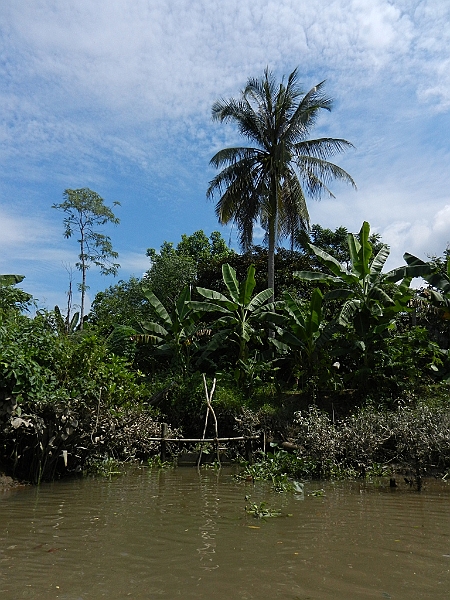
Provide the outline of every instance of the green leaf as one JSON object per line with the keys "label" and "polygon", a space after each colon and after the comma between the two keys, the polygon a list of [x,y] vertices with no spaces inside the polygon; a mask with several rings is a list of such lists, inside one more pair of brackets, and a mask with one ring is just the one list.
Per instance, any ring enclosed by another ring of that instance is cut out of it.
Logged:
{"label": "green leaf", "polygon": [[366,348],[366,344],[362,340],[358,340],[355,344],[355,347],[364,352]]}
{"label": "green leaf", "polygon": [[342,283],[342,279],[337,277],[332,276],[324,273],[319,272],[305,271],[293,271],[293,276],[299,279],[307,281],[314,281],[326,283]]}
{"label": "green leaf", "polygon": [[248,269],[246,279],[240,284],[239,289],[239,302],[242,306],[247,307],[251,299],[252,294],[254,289],[256,285],[255,274],[255,269],[254,265],[250,265]]}
{"label": "green leaf", "polygon": [[222,304],[230,310],[234,310],[238,308],[238,303],[234,303],[230,301],[227,297],[220,293],[213,290],[197,287],[196,289],[199,294],[204,297],[215,302]]}
{"label": "green leaf", "polygon": [[284,325],[285,317],[281,314],[270,311],[261,310],[257,316],[259,322],[267,322],[272,323],[276,325]]}
{"label": "green leaf", "polygon": [[360,265],[361,273],[363,277],[367,276],[370,272],[370,261],[372,254],[372,246],[369,241],[370,231],[370,226],[368,222],[364,221],[359,234],[360,242],[361,246],[360,255]]}
{"label": "green leaf", "polygon": [[306,340],[305,332],[299,331],[300,336],[303,333],[304,339],[301,337],[295,335],[291,332],[286,330],[281,333],[281,341],[284,347],[290,348],[293,347],[306,348],[305,340]]}
{"label": "green leaf", "polygon": [[408,264],[392,270],[385,274],[384,279],[387,282],[391,282],[395,283],[407,277],[415,278],[416,277],[424,277],[434,271],[430,263],[425,262],[412,255],[405,253],[404,258]]}
{"label": "green leaf", "polygon": [[227,308],[218,304],[213,303],[204,301],[188,301],[188,307],[195,311],[198,311],[199,313],[208,312],[212,313],[215,312],[226,314],[231,314],[231,311]]}
{"label": "green leaf", "polygon": [[450,308],[450,298],[447,296],[445,296],[441,293],[431,289],[426,290],[427,295],[432,305],[441,308]]}
{"label": "green leaf", "polygon": [[450,294],[450,279],[445,275],[437,271],[435,266],[430,263],[426,263],[420,259],[406,252],[404,256],[405,261],[412,267],[422,267],[426,272],[420,275],[432,286],[441,290],[445,294]]}
{"label": "green leaf", "polygon": [[357,299],[348,300],[343,306],[339,315],[338,319],[338,323],[343,326],[347,326],[352,324],[355,314],[360,310],[361,306],[361,301]]}
{"label": "green leaf", "polygon": [[384,290],[377,286],[373,286],[370,291],[369,297],[378,301],[384,306],[385,305],[393,305],[394,303],[393,299],[387,294]]}
{"label": "green leaf", "polygon": [[148,290],[144,290],[144,295],[149,301],[151,305],[160,319],[167,325],[171,325],[172,323],[170,316],[165,308],[153,292]]}
{"label": "green leaf", "polygon": [[176,302],[176,310],[181,319],[185,318],[189,310],[189,306],[188,308],[186,304],[191,298],[190,286],[186,286],[182,291],[179,296]]}
{"label": "green leaf", "polygon": [[406,252],[403,256],[404,259],[407,264],[411,266],[417,266],[415,265],[422,266],[429,266],[429,263],[424,262],[424,261],[417,257],[411,254]]}
{"label": "green leaf", "polygon": [[236,270],[227,263],[222,266],[222,272],[224,281],[232,299],[235,303],[239,304],[240,300],[240,294],[239,285],[236,276]]}
{"label": "green leaf", "polygon": [[351,289],[344,289],[343,288],[339,289],[331,290],[325,294],[324,298],[326,301],[331,300],[337,299],[341,299],[345,300],[350,298],[355,295],[355,291]]}
{"label": "green leaf", "polygon": [[353,234],[349,233],[347,236],[347,242],[349,250],[350,257],[352,265],[357,265],[360,260],[360,253],[361,245],[357,239]]}
{"label": "green leaf", "polygon": [[355,277],[348,273],[347,269],[340,264],[335,258],[326,252],[321,249],[314,246],[315,245],[309,244],[311,249],[320,261],[323,264],[330,269],[331,272],[340,279],[345,281],[348,283],[354,283]]}
{"label": "green leaf", "polygon": [[262,306],[268,300],[273,297],[273,290],[267,289],[260,292],[249,302],[244,305],[249,311],[253,311],[258,308]]}
{"label": "green leaf", "polygon": [[208,353],[212,352],[222,347],[225,342],[231,333],[231,329],[223,329],[215,333],[208,344],[206,349],[203,353],[202,357],[206,357]]}
{"label": "green leaf", "polygon": [[143,323],[142,324],[142,328],[149,332],[158,334],[162,337],[165,337],[168,333],[166,329],[159,324],[154,322],[145,322]]}
{"label": "green leaf", "polygon": [[4,275],[0,275],[0,286],[7,286],[14,285],[18,283],[22,282],[25,277],[24,275],[8,274],[2,274]]}
{"label": "green leaf", "polygon": [[321,292],[318,288],[315,288],[312,294],[309,313],[306,320],[307,328],[307,333],[309,337],[313,337],[311,336],[318,331],[322,320],[322,304],[323,296]]}
{"label": "green leaf", "polygon": [[383,268],[390,253],[390,247],[384,244],[379,251],[373,260],[370,269],[370,279],[373,283],[380,274]]}
{"label": "green leaf", "polygon": [[292,297],[287,291],[284,296],[285,305],[285,309],[288,313],[294,320],[296,324],[305,329],[305,322],[303,314],[297,302]]}
{"label": "green leaf", "polygon": [[[276,349],[282,353],[288,353],[290,350],[292,345],[296,345],[296,343],[298,341],[295,337],[293,343],[284,343],[276,338],[272,338],[274,339],[271,339],[271,343],[275,346]],[[303,347],[303,344],[299,343],[298,345]],[[285,332],[287,336],[289,332]]]}

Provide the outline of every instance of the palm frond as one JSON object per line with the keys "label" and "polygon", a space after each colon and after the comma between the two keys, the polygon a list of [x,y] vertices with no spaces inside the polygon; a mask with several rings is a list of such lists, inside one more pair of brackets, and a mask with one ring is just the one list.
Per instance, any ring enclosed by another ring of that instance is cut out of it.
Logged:
{"label": "palm frond", "polygon": [[225,148],[216,153],[210,160],[210,164],[216,168],[220,168],[226,165],[232,166],[238,164],[243,161],[256,161],[261,160],[262,151],[258,148],[242,147],[238,147],[234,148]]}
{"label": "palm frond", "polygon": [[246,249],[252,245],[254,224],[259,220],[272,242],[287,237],[294,240],[298,233],[309,226],[309,217],[305,197],[318,198],[325,193],[334,198],[329,186],[335,178],[356,187],[352,178],[346,171],[326,160],[353,147],[351,143],[343,139],[325,138],[307,139],[322,110],[331,110],[333,100],[324,94],[324,80],[304,94],[298,80],[298,69],[293,70],[288,77],[278,82],[271,71],[266,67],[262,78],[250,78],[238,99],[220,99],[212,106],[212,116],[214,120],[236,124],[240,134],[251,141],[251,147],[227,148],[216,153],[211,160],[211,165],[221,170],[210,183],[207,192],[209,199],[216,194],[221,195],[215,207],[217,216],[222,224],[233,222],[237,228],[241,247]]}
{"label": "palm frond", "polygon": [[291,238],[291,245],[293,245],[300,232],[309,228],[309,214],[303,190],[296,174],[293,170],[289,170],[286,174],[281,186],[280,193],[278,199],[278,210],[277,229],[279,238]]}
{"label": "palm frond", "polygon": [[317,138],[319,139],[305,140],[294,144],[292,149],[294,156],[298,157],[305,156],[317,158],[322,160],[326,160],[331,157],[344,152],[350,148],[354,148],[353,144],[343,139],[335,138]]}
{"label": "palm frond", "polygon": [[333,198],[335,197],[328,186],[334,180],[341,180],[351,185],[356,189],[356,184],[352,178],[345,170],[331,162],[318,158],[303,155],[295,158],[295,162],[298,169],[300,179],[304,181],[305,187],[309,195],[313,198],[319,198],[324,192]]}

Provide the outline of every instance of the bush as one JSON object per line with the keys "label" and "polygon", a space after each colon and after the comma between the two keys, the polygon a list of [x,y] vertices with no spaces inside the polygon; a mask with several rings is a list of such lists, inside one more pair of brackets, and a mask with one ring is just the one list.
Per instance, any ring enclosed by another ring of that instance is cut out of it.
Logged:
{"label": "bush", "polygon": [[379,411],[371,407],[363,408],[333,424],[328,415],[313,407],[304,413],[300,412],[295,415],[295,439],[298,447],[297,456],[316,465],[313,476],[328,477],[341,473],[347,475],[353,473],[363,476],[369,471],[377,468],[381,465],[390,465],[394,468],[413,470],[417,478],[436,469],[442,472],[450,468],[450,407],[445,406],[431,407],[421,402],[415,407],[399,407],[395,410]]}
{"label": "bush", "polygon": [[408,407],[398,410],[392,415],[391,432],[398,454],[402,461],[412,466],[418,477],[424,471],[431,469],[447,469],[450,465],[450,409],[443,407],[430,407],[425,404],[420,404],[416,407]]}
{"label": "bush", "polygon": [[139,372],[133,372],[125,359],[116,356],[107,349],[104,341],[87,330],[72,336],[61,334],[53,328],[51,319],[45,314],[39,314],[33,319],[18,315],[3,321],[0,327],[0,454],[3,469],[16,476],[36,483],[81,469],[88,453],[104,453],[118,455],[122,458],[131,458],[146,454],[154,449],[147,442],[153,430],[150,425],[156,422],[154,411],[144,413],[141,408],[148,399],[149,391]]}
{"label": "bush", "polygon": [[339,436],[336,427],[330,420],[329,416],[325,413],[318,410],[316,406],[311,406],[308,411],[296,413],[295,419],[296,437],[296,441],[299,448],[298,455],[301,459],[306,459],[316,465],[314,475],[318,477],[326,477],[330,476],[333,469],[338,463],[338,459],[341,452],[341,448]]}
{"label": "bush", "polygon": [[383,453],[383,447],[391,436],[390,418],[386,412],[380,412],[371,407],[365,407],[350,415],[340,422],[338,432],[343,462],[348,467],[354,468],[360,475],[364,475],[374,464],[382,462],[387,457]]}
{"label": "bush", "polygon": [[[9,417],[2,425],[0,451],[2,458],[2,469],[18,478],[36,483],[61,477],[70,473],[81,473],[87,460],[113,458],[122,461],[126,460],[145,459],[159,450],[159,443],[149,439],[160,436],[160,425],[156,411],[122,408],[112,413],[104,404],[90,407],[80,400],[76,399],[63,402],[23,404],[18,414],[18,405],[14,406]],[[175,433],[169,429],[169,435]]]}

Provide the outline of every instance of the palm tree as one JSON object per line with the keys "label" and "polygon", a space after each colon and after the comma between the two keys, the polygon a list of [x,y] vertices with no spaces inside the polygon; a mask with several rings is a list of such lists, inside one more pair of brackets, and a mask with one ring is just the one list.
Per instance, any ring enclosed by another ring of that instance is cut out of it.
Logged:
{"label": "palm tree", "polygon": [[344,139],[322,138],[310,140],[308,136],[316,122],[321,109],[331,111],[332,101],[322,91],[324,82],[320,83],[304,95],[297,81],[297,68],[290,74],[286,84],[282,81],[278,85],[267,67],[262,79],[250,78],[239,99],[217,100],[212,107],[213,120],[236,123],[240,133],[255,145],[251,147],[237,147],[220,150],[209,163],[221,170],[210,183],[207,192],[208,199],[218,193],[220,197],[216,206],[216,213],[220,223],[226,224],[232,221],[237,225],[241,246],[245,251],[251,247],[255,222],[259,221],[265,230],[268,244],[268,287],[274,289],[274,253],[276,243],[287,236],[293,242],[298,232],[309,227],[309,218],[305,195],[318,199],[324,192],[334,197],[328,186],[332,179],[343,180],[355,187],[355,183],[348,173],[326,159],[354,146]]}

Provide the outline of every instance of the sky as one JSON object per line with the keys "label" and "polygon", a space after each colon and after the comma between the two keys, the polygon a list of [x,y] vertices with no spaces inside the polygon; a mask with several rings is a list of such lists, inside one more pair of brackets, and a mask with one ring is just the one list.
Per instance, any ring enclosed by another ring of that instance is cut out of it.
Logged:
{"label": "sky", "polygon": [[[149,247],[158,249],[164,240],[178,243],[183,233],[219,231],[236,248],[235,230],[218,224],[213,201],[206,200],[207,185],[216,173],[208,161],[223,147],[247,144],[232,126],[211,121],[211,105],[219,98],[238,97],[249,77],[261,77],[267,66],[279,80],[297,68],[304,92],[326,79],[325,92],[335,100],[332,111],[321,116],[311,137],[327,136],[349,140],[356,147],[334,160],[356,180],[357,191],[339,182],[330,186],[336,198],[308,201],[311,223],[358,232],[364,220],[392,249],[387,268],[401,266],[406,251],[426,259],[428,255],[441,255],[450,241],[450,3],[446,0],[147,0],[16,0],[0,4],[0,273],[25,274],[21,287],[35,296],[40,307],[65,306],[71,269],[74,287],[79,280],[76,237],[64,239],[63,215],[51,206],[63,201],[63,190],[87,187],[99,193],[107,205],[121,202],[114,210],[121,224],[103,229],[119,255],[119,277],[102,277],[94,268],[88,272],[89,296],[133,275],[140,277],[150,265],[145,253]],[[254,243],[262,243],[263,232],[256,226]]]}

